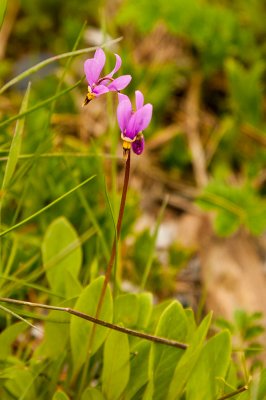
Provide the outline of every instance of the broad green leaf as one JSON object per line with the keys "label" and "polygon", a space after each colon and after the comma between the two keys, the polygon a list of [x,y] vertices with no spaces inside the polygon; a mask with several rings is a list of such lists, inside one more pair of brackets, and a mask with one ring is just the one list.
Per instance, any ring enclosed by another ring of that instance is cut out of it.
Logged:
{"label": "broad green leaf", "polygon": [[179,399],[184,390],[184,388],[197,362],[201,352],[211,321],[212,314],[210,312],[204,319],[198,328],[193,336],[188,348],[177,365],[169,388],[168,396],[164,397],[168,400],[174,400]]}
{"label": "broad green leaf", "polygon": [[[154,400],[161,400],[165,399],[168,391],[171,380],[178,362],[184,353],[184,350],[170,347],[169,346],[152,343],[149,362],[149,383],[147,389],[146,398],[150,397],[152,391]],[[163,312],[159,320],[155,335],[158,336],[179,341],[184,342],[187,336],[188,328],[188,323],[185,311],[181,304],[174,300]],[[147,397],[147,392],[150,395]],[[151,385],[153,389],[151,390]]]}
{"label": "broad green leaf", "polygon": [[81,400],[105,400],[105,399],[101,392],[94,388],[88,387],[90,388],[85,389],[85,390],[82,395]]}
{"label": "broad green leaf", "polygon": [[137,328],[141,330],[147,328],[147,327],[149,323],[152,311],[153,303],[153,297],[151,293],[146,292],[138,294],[139,311],[138,315]]}
{"label": "broad green leaf", "polygon": [[213,337],[207,342],[202,351],[198,361],[189,379],[186,390],[186,400],[193,400],[197,397],[197,400],[212,400],[224,394],[219,392],[220,381],[225,378],[230,363],[231,349],[231,338],[228,331],[223,331]]}
{"label": "broad green leaf", "polygon": [[121,323],[127,327],[131,328],[135,326],[137,321],[139,311],[139,307],[138,298],[136,294],[132,294],[128,293],[130,294],[123,294],[119,296],[115,299],[114,308],[114,323]]}
{"label": "broad green leaf", "polygon": [[19,322],[11,325],[1,332],[0,337],[0,359],[6,359],[12,352],[12,345],[18,335],[25,331],[27,329],[27,325],[23,322]]}
{"label": "broad green leaf", "polygon": [[1,27],[3,23],[5,16],[7,5],[7,0],[1,0],[0,5],[0,30],[1,28]]}
{"label": "broad green leaf", "polygon": [[[74,366],[74,371],[78,372],[88,356],[88,347],[90,340],[93,324],[85,320],[72,315],[70,321],[70,336],[71,348]],[[74,309],[86,313],[91,316],[95,316],[100,295],[104,280],[104,277],[101,276],[89,284],[81,293],[76,303]],[[99,317],[101,319],[108,322],[112,322],[113,314],[113,303],[110,289],[108,285]],[[108,334],[109,330],[107,328],[97,325],[91,351],[93,355],[104,342]]]}
{"label": "broad green leaf", "polygon": [[195,316],[193,310],[189,308],[185,309],[185,311],[188,323],[188,331],[186,341],[189,343],[197,327],[195,319]]}
{"label": "broad green leaf", "polygon": [[9,393],[13,395],[15,399],[23,398],[23,400],[28,400],[37,399],[34,386],[34,377],[27,367],[20,365],[7,369],[3,372],[5,373],[4,377],[6,380],[5,387]]}
{"label": "broad green leaf", "polygon": [[156,305],[152,308],[152,312],[150,318],[150,320],[148,324],[148,331],[151,332],[155,331],[156,329],[157,324],[161,315],[166,308],[172,303],[172,299],[168,299]]}
{"label": "broad green leaf", "polygon": [[[6,189],[10,182],[14,173],[17,163],[21,148],[22,140],[22,136],[24,128],[25,118],[23,118],[17,121],[15,131],[9,152],[8,160],[6,166],[2,185],[2,189]],[[20,111],[21,113],[27,110],[30,91],[30,83],[29,83],[24,97],[22,103]]]}
{"label": "broad green leaf", "polygon": [[73,297],[79,294],[81,287],[78,281],[78,276],[82,261],[82,254],[80,242],[76,232],[70,223],[63,217],[59,217],[50,224],[45,234],[42,246],[42,250],[43,262],[45,267],[47,279],[52,290],[68,298]]}
{"label": "broad green leaf", "polygon": [[126,389],[125,396],[126,400],[132,399],[137,392],[148,383],[148,365],[149,355],[151,343],[147,341],[141,340],[133,346],[130,350],[131,354],[130,371],[130,375],[129,382]]}
{"label": "broad green leaf", "polygon": [[261,399],[266,398],[266,368],[262,370],[260,378],[259,387],[258,395],[258,399]]}
{"label": "broad green leaf", "polygon": [[52,399],[53,400],[69,400],[69,398],[64,392],[60,390],[61,391],[57,391],[54,395]]}
{"label": "broad green leaf", "polygon": [[[44,338],[40,346],[36,349],[35,353],[36,358],[45,356],[49,358],[55,359],[66,351],[67,346],[69,339],[69,328],[70,314],[65,312],[51,311],[48,316],[49,320],[45,321],[44,326]],[[59,304],[59,306],[64,307],[71,307],[72,309],[75,300],[71,299]]]}
{"label": "broad green leaf", "polygon": [[130,369],[129,359],[130,355],[129,352],[129,346],[128,339],[127,335],[113,330],[109,334],[105,342],[104,349],[103,363],[102,382],[102,389],[105,396],[107,400],[118,400],[124,391],[127,385],[129,379]]}

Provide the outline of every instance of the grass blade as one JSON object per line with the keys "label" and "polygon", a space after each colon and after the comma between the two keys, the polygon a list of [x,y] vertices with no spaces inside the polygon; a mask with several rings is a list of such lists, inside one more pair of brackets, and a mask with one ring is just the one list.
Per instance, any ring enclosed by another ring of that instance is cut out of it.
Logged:
{"label": "grass blade", "polygon": [[[95,46],[97,47],[91,47],[78,50],[65,53],[49,58],[39,63],[23,72],[5,84],[0,90],[0,95],[10,87],[32,74],[38,71],[43,68],[49,64],[59,60],[62,59],[88,53],[89,52],[95,51],[99,46]],[[104,44],[100,47],[107,47],[116,43],[118,42],[123,38],[119,38],[115,39]]]}
{"label": "grass blade", "polygon": [[42,333],[42,331],[38,328],[22,317],[11,310],[1,305],[0,306],[0,310],[1,310],[9,314],[22,321],[31,327],[37,330],[37,331]]}
{"label": "grass blade", "polygon": [[4,20],[7,6],[7,0],[1,0],[0,7],[0,29],[2,25]]}
{"label": "grass blade", "polygon": [[[9,154],[5,170],[4,177],[2,185],[2,189],[5,189],[8,185],[12,177],[15,170],[20,153],[22,140],[22,136],[24,128],[25,118],[21,118],[21,119],[17,121],[15,131],[10,148]],[[24,97],[22,103],[20,110],[20,113],[24,113],[27,109],[29,97],[30,89],[30,83],[29,83]]]}

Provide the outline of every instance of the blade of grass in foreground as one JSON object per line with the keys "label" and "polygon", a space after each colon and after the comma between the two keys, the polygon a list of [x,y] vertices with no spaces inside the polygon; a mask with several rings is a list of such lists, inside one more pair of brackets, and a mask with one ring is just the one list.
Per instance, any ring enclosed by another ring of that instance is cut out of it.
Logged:
{"label": "blade of grass in foreground", "polygon": [[2,25],[4,20],[7,6],[7,0],[1,0],[0,7],[0,29]]}
{"label": "blade of grass in foreground", "polygon": [[13,311],[1,305],[0,306],[0,310],[1,310],[7,313],[20,320],[21,321],[22,321],[31,327],[42,333],[39,328],[38,328],[22,317]]}
{"label": "blade of grass in foreground", "polygon": [[[24,129],[25,118],[21,118],[23,119],[18,120],[16,126],[15,131],[10,148],[9,154],[5,170],[4,177],[2,185],[2,189],[5,189],[8,185],[12,177],[15,170],[20,153],[22,140],[22,136]],[[24,97],[22,103],[20,110],[20,113],[24,113],[27,109],[29,97],[30,89],[30,83],[29,83]]]}
{"label": "blade of grass in foreground", "polygon": [[79,184],[55,200],[25,219],[2,232],[0,232],[0,237],[1,237],[14,230],[20,227],[26,223],[30,221],[51,207],[72,193],[78,189],[83,186],[95,177],[95,175],[94,175]]}
{"label": "blade of grass in foreground", "polygon": [[[43,68],[49,64],[59,60],[65,58],[76,56],[90,52],[94,51],[100,46],[93,46],[95,47],[91,47],[78,50],[65,53],[49,58],[37,64],[23,72],[5,84],[0,90],[0,94],[1,94],[10,87],[12,86],[23,79],[36,72]],[[103,44],[103,45],[99,47],[107,47],[116,43],[120,41],[122,37],[118,38]]]}

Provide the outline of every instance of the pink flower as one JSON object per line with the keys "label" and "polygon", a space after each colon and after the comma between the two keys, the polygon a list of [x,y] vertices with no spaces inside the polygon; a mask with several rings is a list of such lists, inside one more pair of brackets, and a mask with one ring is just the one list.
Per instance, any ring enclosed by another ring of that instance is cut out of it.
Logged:
{"label": "pink flower", "polygon": [[131,103],[129,99],[126,95],[118,94],[119,104],[117,110],[117,117],[119,126],[121,130],[121,137],[123,141],[123,145],[124,153],[126,153],[132,146],[132,150],[138,155],[142,153],[144,148],[144,137],[142,133],[143,130],[146,129],[150,122],[152,115],[152,105],[148,104],[144,105],[144,99],[143,95],[140,91],[136,91],[135,93],[136,111],[134,111]]}
{"label": "pink flower", "polygon": [[118,91],[123,89],[129,84],[132,79],[130,75],[123,75],[113,80],[113,76],[120,68],[122,63],[121,59],[119,55],[115,54],[116,59],[116,63],[114,69],[107,75],[100,78],[100,75],[102,71],[106,61],[106,57],[104,51],[99,47],[95,52],[94,57],[85,61],[84,66],[84,70],[88,84],[88,93],[86,97],[83,105],[88,104],[92,99],[110,91]]}

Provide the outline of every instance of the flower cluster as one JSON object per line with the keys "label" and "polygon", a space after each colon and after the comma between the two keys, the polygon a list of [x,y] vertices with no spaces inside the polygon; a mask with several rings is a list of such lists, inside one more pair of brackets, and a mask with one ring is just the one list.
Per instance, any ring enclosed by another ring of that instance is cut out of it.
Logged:
{"label": "flower cluster", "polygon": [[135,93],[135,102],[136,106],[135,111],[130,100],[126,95],[119,93],[122,90],[128,86],[132,78],[130,75],[123,75],[114,79],[113,76],[120,68],[122,63],[120,56],[115,54],[116,61],[114,69],[108,74],[100,78],[100,76],[106,61],[105,52],[100,48],[96,50],[93,58],[86,60],[84,64],[84,70],[88,84],[88,91],[83,105],[87,105],[91,100],[105,93],[112,91],[118,92],[118,98],[117,117],[119,126],[121,130],[121,136],[123,143],[124,154],[127,155],[127,152],[132,148],[133,152],[138,155],[142,153],[144,148],[144,137],[142,132],[149,125],[152,115],[152,105],[148,104],[144,105],[144,98],[142,93],[138,89]]}

